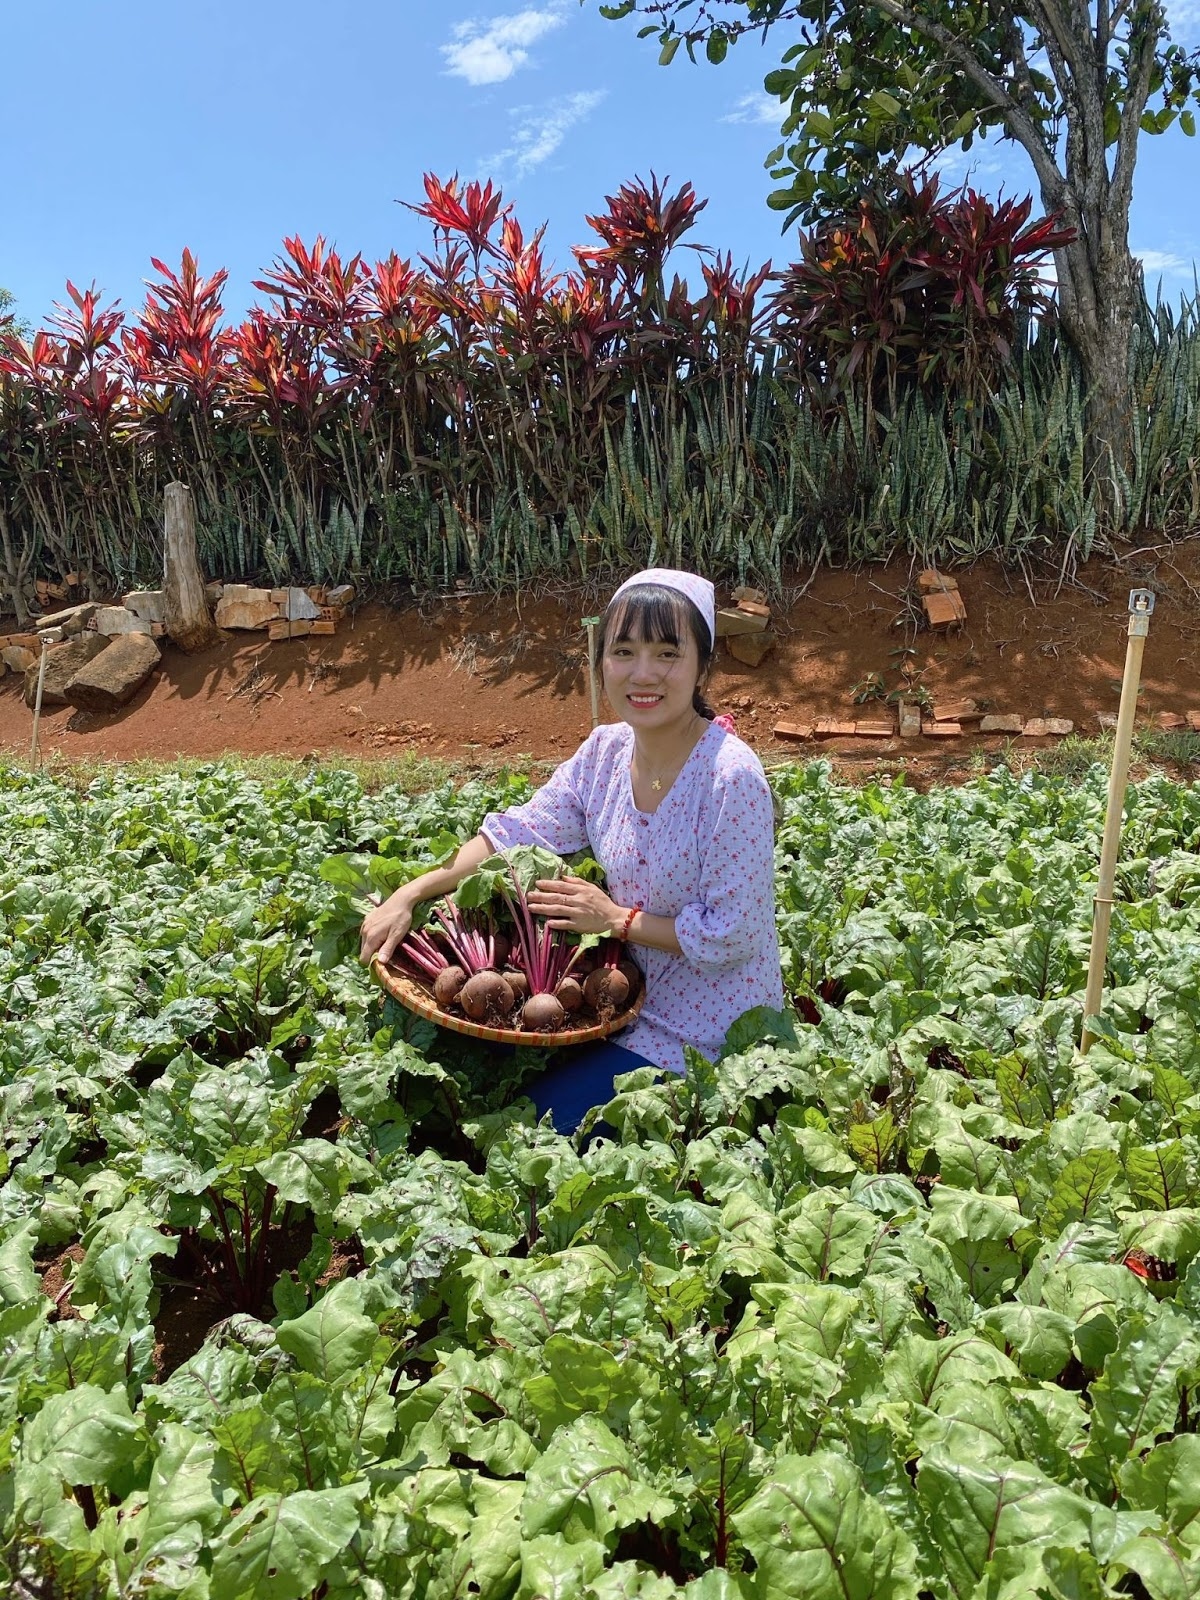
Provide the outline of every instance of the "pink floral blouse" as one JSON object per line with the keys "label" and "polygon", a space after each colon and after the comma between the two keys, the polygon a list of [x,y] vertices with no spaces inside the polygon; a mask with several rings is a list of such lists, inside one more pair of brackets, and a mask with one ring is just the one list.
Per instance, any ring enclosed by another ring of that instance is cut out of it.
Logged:
{"label": "pink floral blouse", "polygon": [[646,974],[646,999],[638,1022],[614,1041],[667,1069],[682,1072],[685,1043],[714,1060],[734,1019],[756,1005],[783,1006],[781,972],[774,918],[772,801],[762,766],[747,744],[715,723],[709,725],[654,814],[635,807],[630,776],[634,731],[625,723],[600,726],[527,803],[486,817],[481,831],[496,848],[535,843],[564,856],[589,847],[606,871],[610,894],[619,905],[674,919],[682,956],[637,946],[633,953]]}

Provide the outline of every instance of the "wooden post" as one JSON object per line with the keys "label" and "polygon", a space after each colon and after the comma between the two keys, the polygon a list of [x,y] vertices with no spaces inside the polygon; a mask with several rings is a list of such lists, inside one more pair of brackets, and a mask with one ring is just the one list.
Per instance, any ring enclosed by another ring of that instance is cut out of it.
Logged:
{"label": "wooden post", "polygon": [[31,748],[31,764],[40,769],[41,761],[39,739],[39,727],[49,646],[50,642],[44,635],[41,640],[41,651],[34,707]]}
{"label": "wooden post", "polygon": [[1118,856],[1142,658],[1156,596],[1148,590],[1132,590],[1129,597],[1128,642],[1106,807],[1104,832],[1094,904],[1093,925],[1080,1050],[1085,1055],[1095,1039],[1087,1020],[1100,1014],[1111,922],[1116,863]]}
{"label": "wooden post", "polygon": [[221,636],[209,613],[204,579],[197,558],[194,503],[189,487],[174,481],[166,486],[164,505],[164,616],[166,632],[173,642],[186,652],[193,653],[210,648],[220,641]]}

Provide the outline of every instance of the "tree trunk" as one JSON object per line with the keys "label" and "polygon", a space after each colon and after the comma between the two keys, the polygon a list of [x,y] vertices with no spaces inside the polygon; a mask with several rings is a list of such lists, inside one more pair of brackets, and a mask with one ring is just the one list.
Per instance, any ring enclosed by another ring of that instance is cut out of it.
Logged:
{"label": "tree trunk", "polygon": [[189,487],[174,481],[166,486],[164,520],[165,549],[164,558],[165,625],[168,636],[185,652],[194,653],[211,647],[220,641],[221,636],[209,614],[204,579],[199,566],[196,548],[194,504]]}

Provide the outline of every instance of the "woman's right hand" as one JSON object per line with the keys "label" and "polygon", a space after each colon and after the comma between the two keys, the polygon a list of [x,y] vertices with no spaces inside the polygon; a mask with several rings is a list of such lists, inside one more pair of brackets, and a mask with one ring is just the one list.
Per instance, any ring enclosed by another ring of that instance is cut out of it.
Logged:
{"label": "woman's right hand", "polygon": [[362,924],[360,948],[360,959],[364,965],[369,965],[374,956],[386,964],[412,927],[413,909],[407,898],[394,895],[366,915]]}

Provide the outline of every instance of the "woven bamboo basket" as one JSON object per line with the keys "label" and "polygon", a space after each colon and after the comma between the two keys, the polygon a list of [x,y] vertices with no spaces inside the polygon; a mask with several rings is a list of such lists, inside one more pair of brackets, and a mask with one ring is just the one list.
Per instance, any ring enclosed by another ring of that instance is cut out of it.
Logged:
{"label": "woven bamboo basket", "polygon": [[415,980],[391,966],[386,966],[376,960],[371,963],[374,975],[388,993],[408,1010],[449,1030],[490,1042],[550,1049],[583,1044],[603,1039],[629,1026],[638,1017],[645,995],[644,983],[640,986],[634,1002],[624,1011],[605,1021],[552,1033],[535,1033],[513,1028],[494,1027],[442,1012],[426,989]]}

